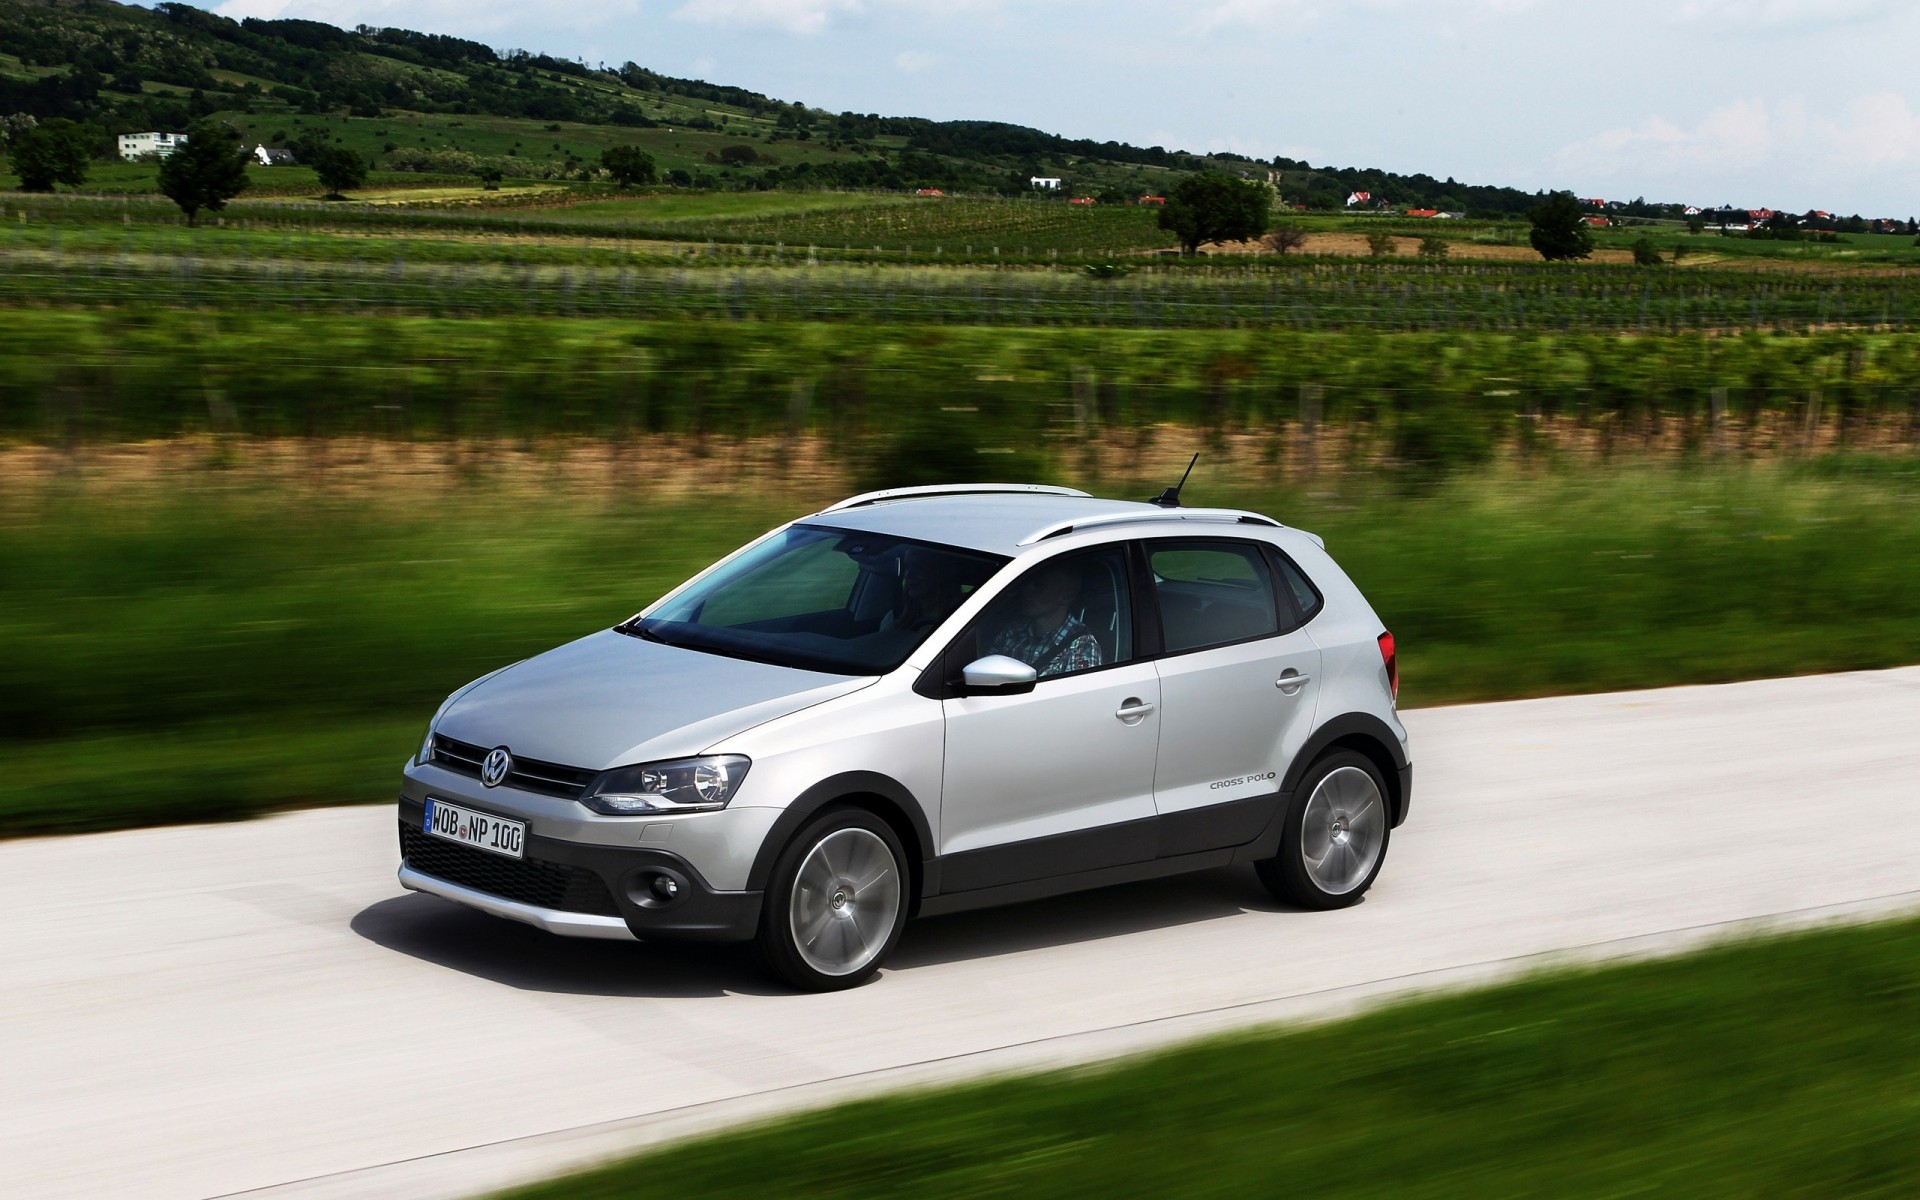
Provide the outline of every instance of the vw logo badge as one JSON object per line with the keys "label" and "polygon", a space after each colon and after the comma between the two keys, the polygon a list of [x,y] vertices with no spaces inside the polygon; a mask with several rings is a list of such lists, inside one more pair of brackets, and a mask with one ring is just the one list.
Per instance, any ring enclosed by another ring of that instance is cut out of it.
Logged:
{"label": "vw logo badge", "polygon": [[481,781],[487,787],[491,788],[500,784],[507,776],[512,766],[511,755],[505,747],[497,747],[490,751],[483,761],[481,771]]}

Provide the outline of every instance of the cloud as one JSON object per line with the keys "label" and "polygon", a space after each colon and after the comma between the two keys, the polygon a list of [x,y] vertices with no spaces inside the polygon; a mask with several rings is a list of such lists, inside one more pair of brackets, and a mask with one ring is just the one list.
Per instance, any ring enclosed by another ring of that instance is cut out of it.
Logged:
{"label": "cloud", "polygon": [[772,29],[794,34],[815,35],[847,23],[845,19],[885,13],[903,13],[909,17],[933,20],[1000,9],[1004,0],[688,0],[672,13],[676,18],[727,27]]}
{"label": "cloud", "polygon": [[1673,14],[1678,20],[1720,22],[1733,29],[1756,25],[1787,26],[1839,25],[1872,20],[1893,13],[1898,6],[1888,0],[1685,0]]}
{"label": "cloud", "polygon": [[771,28],[794,34],[819,34],[837,17],[862,11],[862,0],[690,0],[672,14],[678,18],[719,25]]}
{"label": "cloud", "polygon": [[1920,117],[1903,96],[1890,92],[1857,98],[1850,103],[1844,120],[1816,123],[1816,132],[1831,148],[1833,154],[1854,163],[1876,166],[1920,164]]}
{"label": "cloud", "polygon": [[1678,194],[1662,198],[1714,203],[1783,204],[1793,207],[1833,207],[1846,203],[1835,191],[1853,189],[1874,170],[1920,166],[1920,112],[1902,95],[1886,92],[1856,97],[1837,113],[1813,114],[1797,97],[1774,102],[1746,98],[1717,108],[1689,126],[1658,115],[1631,126],[1611,129],[1564,147],[1552,156],[1556,174],[1571,183],[1582,179],[1589,186],[1629,183],[1674,188]]}
{"label": "cloud", "polygon": [[1412,12],[1423,18],[1484,14],[1499,15],[1517,14],[1535,8],[1539,0],[1348,0],[1344,4],[1327,0],[1216,0],[1200,8],[1183,31],[1191,36],[1205,36],[1228,26],[1269,26],[1284,18],[1312,20],[1348,18],[1356,13],[1389,13]]}
{"label": "cloud", "polygon": [[902,72],[913,73],[923,71],[935,65],[939,60],[933,55],[921,51],[906,50],[896,55],[894,61],[897,68]]}

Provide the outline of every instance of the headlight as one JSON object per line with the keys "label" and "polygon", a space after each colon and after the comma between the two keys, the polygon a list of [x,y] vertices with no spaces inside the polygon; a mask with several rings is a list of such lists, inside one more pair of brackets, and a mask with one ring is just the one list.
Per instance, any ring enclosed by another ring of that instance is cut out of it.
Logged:
{"label": "headlight", "polygon": [[414,759],[415,765],[425,765],[431,762],[437,717],[430,722],[423,736],[421,745]]}
{"label": "headlight", "polygon": [[744,756],[726,755],[676,760],[619,768],[602,773],[589,786],[580,799],[590,810],[607,815],[626,815],[710,811],[725,808],[747,773],[751,761]]}

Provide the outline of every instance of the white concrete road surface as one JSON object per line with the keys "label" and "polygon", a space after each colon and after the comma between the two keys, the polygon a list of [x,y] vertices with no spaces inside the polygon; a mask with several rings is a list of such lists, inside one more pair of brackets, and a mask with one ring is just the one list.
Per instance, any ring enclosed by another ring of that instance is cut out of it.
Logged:
{"label": "white concrete road surface", "polygon": [[1104,1056],[1238,1024],[1328,1016],[1392,993],[1473,982],[1563,958],[1665,952],[1740,930],[1920,909],[1920,667],[1898,670],[1412,712],[1416,800],[1371,897],[1352,911],[1310,915],[1272,905],[1242,868],[914,924],[882,979],[849,994],[791,996],[766,985],[744,950],[567,942],[398,888],[393,814],[384,806],[293,813],[251,823],[0,843],[0,1194],[9,1197],[454,1197],[533,1178],[661,1139],[880,1088]]}

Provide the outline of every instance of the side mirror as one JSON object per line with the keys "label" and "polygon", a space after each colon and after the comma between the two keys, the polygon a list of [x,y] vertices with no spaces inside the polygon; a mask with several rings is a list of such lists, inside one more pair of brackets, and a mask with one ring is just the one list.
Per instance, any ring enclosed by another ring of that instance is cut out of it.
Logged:
{"label": "side mirror", "polygon": [[1005,655],[988,655],[967,665],[962,671],[962,682],[969,692],[1004,695],[1021,694],[1032,690],[1037,682],[1037,671],[1032,665]]}

